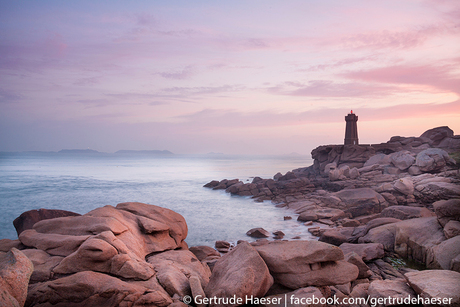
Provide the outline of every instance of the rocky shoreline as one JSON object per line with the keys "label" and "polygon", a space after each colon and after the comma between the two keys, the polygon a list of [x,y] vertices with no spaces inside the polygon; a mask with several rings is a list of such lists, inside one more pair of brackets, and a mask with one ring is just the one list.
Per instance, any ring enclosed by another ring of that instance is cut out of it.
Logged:
{"label": "rocky shoreline", "polygon": [[[460,306],[460,180],[459,167],[460,137],[447,127],[430,129],[419,137],[392,137],[388,143],[368,145],[331,145],[317,147],[312,153],[314,165],[282,174],[276,174],[273,179],[254,178],[251,183],[229,180],[212,181],[204,186],[215,189],[224,189],[231,194],[252,197],[257,201],[271,201],[277,206],[287,208],[290,216],[305,224],[305,229],[318,237],[318,241],[284,240],[282,232],[271,234],[263,229],[251,229],[247,234],[261,239],[251,243],[242,240],[235,246],[223,241],[217,241],[215,247],[203,246],[188,247],[185,241],[188,231],[185,219],[171,210],[141,203],[126,203],[98,208],[82,215],[60,210],[33,210],[24,213],[14,221],[19,240],[0,239],[0,306],[173,306],[317,306],[386,306],[402,304],[402,299],[419,298],[411,303],[415,306],[430,305]],[[422,266],[423,270],[407,267],[404,262],[413,261]],[[318,299],[315,303],[305,303],[312,298]],[[401,301],[382,301],[385,297]],[[319,222],[325,227],[312,227]]]}

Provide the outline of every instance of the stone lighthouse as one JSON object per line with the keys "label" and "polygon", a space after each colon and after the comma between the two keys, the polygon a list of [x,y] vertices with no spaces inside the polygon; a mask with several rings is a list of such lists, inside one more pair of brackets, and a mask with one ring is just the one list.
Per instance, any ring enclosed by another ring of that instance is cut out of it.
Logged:
{"label": "stone lighthouse", "polygon": [[358,116],[351,111],[349,115],[345,116],[346,123],[346,127],[344,144],[347,145],[357,145],[359,144],[358,139],[358,135],[357,126]]}

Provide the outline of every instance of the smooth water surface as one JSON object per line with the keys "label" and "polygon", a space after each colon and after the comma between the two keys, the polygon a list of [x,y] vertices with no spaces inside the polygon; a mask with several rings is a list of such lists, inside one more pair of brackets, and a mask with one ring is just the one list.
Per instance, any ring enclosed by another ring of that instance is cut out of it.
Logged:
{"label": "smooth water surface", "polygon": [[213,245],[216,240],[235,241],[241,239],[250,239],[245,234],[247,230],[256,227],[262,227],[269,231],[281,230],[286,233],[286,238],[297,236],[307,239],[311,237],[305,226],[294,220],[284,221],[283,217],[293,213],[283,208],[277,208],[270,202],[258,203],[249,198],[230,195],[221,190],[216,191],[203,187],[208,181],[237,178],[246,182],[256,176],[271,178],[278,172],[284,173],[290,170],[311,165],[311,159],[303,156],[242,156],[208,155],[195,156],[183,155],[159,156],[132,156],[112,154],[83,154],[33,153],[11,154],[1,153],[0,158],[0,238],[16,239],[17,235],[12,223],[23,211],[40,208],[68,210],[83,214],[101,206],[110,205],[114,206],[122,202],[142,202],[168,208],[183,215],[189,227],[189,233],[186,241],[190,246],[199,245]]}

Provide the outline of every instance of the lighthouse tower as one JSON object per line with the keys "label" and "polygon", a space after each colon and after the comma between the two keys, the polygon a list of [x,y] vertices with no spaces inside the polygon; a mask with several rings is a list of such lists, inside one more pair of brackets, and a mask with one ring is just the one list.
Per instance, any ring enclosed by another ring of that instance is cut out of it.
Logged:
{"label": "lighthouse tower", "polygon": [[358,116],[351,110],[350,114],[348,114],[345,118],[346,124],[345,137],[344,144],[347,145],[358,145],[358,137],[357,126]]}

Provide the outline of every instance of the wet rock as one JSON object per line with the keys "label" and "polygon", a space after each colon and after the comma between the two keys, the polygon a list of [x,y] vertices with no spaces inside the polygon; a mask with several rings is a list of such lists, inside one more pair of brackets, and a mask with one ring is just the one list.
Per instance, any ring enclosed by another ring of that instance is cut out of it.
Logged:
{"label": "wet rock", "polygon": [[278,240],[284,238],[285,234],[285,233],[279,230],[274,232],[273,231],[274,239],[276,239]]}
{"label": "wet rock", "polygon": [[[233,250],[221,258],[216,264],[214,268],[209,282],[205,289],[206,297],[212,297],[229,298],[234,296],[239,297],[251,296],[260,297],[264,296],[273,283],[273,278],[270,274],[267,266],[254,248],[246,242],[242,242],[236,246]],[[217,304],[210,304],[210,306],[217,306]],[[228,306],[235,306],[238,304],[232,304]]]}
{"label": "wet rock", "polygon": [[204,187],[211,188],[213,188],[217,186],[218,184],[219,186],[219,181],[213,180],[212,181],[204,185]]}
{"label": "wet rock", "polygon": [[259,227],[258,228],[254,228],[248,231],[246,234],[247,235],[251,237],[260,238],[266,238],[270,237],[270,233],[264,229]]}

